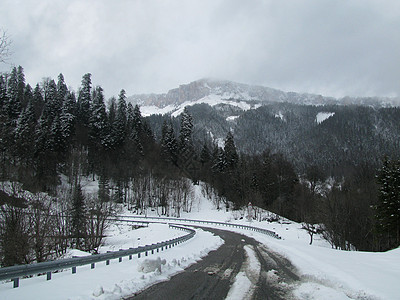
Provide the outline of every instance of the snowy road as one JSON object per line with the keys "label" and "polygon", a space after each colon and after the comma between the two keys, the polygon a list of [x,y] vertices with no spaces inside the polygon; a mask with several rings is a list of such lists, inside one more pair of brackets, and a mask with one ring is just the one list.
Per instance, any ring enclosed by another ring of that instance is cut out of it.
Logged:
{"label": "snowy road", "polygon": [[140,293],[125,299],[226,299],[289,299],[291,283],[299,279],[293,271],[293,267],[287,260],[272,252],[252,238],[236,233],[223,230],[200,227],[219,236],[226,242],[219,248],[211,252],[199,262],[188,267],[185,271],[174,276],[169,280],[154,285]]}

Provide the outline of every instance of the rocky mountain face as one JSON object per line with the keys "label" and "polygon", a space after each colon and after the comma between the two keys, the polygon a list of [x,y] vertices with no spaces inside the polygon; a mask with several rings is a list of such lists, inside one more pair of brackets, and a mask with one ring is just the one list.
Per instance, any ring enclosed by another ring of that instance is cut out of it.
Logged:
{"label": "rocky mountain face", "polygon": [[241,101],[250,102],[256,102],[262,104],[274,102],[286,102],[294,104],[313,105],[322,105],[343,104],[347,105],[352,104],[378,107],[399,105],[400,99],[396,98],[368,97],[347,97],[339,99],[335,98],[312,94],[289,92],[284,92],[276,89],[260,86],[256,86],[227,81],[206,79],[202,79],[190,83],[181,85],[177,88],[171,90],[164,94],[150,94],[134,95],[128,98],[128,100],[141,106],[154,106],[160,108],[164,108],[168,106],[177,107],[183,104],[188,105],[192,102],[196,103],[203,99],[212,97],[215,101],[219,100],[224,102],[228,101],[233,102]]}

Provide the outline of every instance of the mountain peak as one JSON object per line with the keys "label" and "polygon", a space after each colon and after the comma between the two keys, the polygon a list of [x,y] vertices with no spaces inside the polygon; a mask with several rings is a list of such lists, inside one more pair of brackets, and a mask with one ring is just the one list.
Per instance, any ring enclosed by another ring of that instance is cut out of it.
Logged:
{"label": "mountain peak", "polygon": [[330,104],[345,105],[352,104],[374,106],[393,106],[398,105],[399,99],[394,98],[362,97],[357,98],[347,97],[340,99],[319,95],[303,93],[287,92],[267,87],[255,85],[251,85],[224,80],[209,78],[202,78],[170,90],[166,93],[160,94],[156,94],[134,95],[128,98],[129,101],[142,106],[151,106],[159,109],[163,109],[164,113],[170,113],[174,111],[179,110],[181,105],[192,105],[196,103],[209,103],[211,98],[213,105],[230,102],[234,104],[239,102],[256,103],[286,102],[290,103],[306,105],[325,105]]}

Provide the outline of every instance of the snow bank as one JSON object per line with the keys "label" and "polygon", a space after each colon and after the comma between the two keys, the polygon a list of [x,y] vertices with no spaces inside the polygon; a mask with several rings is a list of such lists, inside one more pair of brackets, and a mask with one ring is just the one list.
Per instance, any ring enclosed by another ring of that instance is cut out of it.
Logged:
{"label": "snow bank", "polygon": [[158,257],[157,259],[147,259],[140,263],[139,263],[138,267],[138,271],[143,273],[147,273],[156,271],[157,270],[160,274],[162,270],[162,266],[166,264],[166,260]]}
{"label": "snow bank", "polygon": [[263,222],[253,222],[252,226],[273,230],[281,236],[283,240],[277,240],[261,234],[238,229],[227,229],[251,236],[272,250],[277,252],[289,259],[297,269],[298,274],[301,278],[301,282],[294,286],[294,295],[300,299],[366,299],[370,300],[381,299],[398,300],[400,293],[400,287],[398,283],[400,276],[400,249],[379,253],[348,251],[336,250],[331,248],[328,243],[318,236],[312,245],[308,245],[309,238],[299,223],[282,224]]}
{"label": "snow bank", "polygon": [[233,284],[226,298],[228,300],[234,300],[251,299],[260,275],[261,267],[260,263],[257,258],[252,246],[246,245],[244,248],[246,255],[246,259],[240,271],[236,276]]}
{"label": "snow bank", "polygon": [[[223,243],[222,239],[202,230],[196,230],[197,232],[194,238],[173,248],[157,253],[157,256],[139,258],[135,257],[131,260],[125,257],[121,263],[113,259],[108,267],[103,263],[96,264],[94,271],[88,266],[77,267],[77,274],[71,274],[70,270],[53,274],[51,281],[46,281],[45,275],[28,279],[21,279],[19,288],[13,289],[10,282],[0,284],[0,299],[103,299],[119,299],[133,294],[157,282],[165,280],[204,257],[211,251],[216,249]],[[112,232],[115,236],[109,238],[101,252],[111,248],[118,248],[123,245],[136,246],[146,241],[159,241],[168,239],[172,236],[185,234],[184,232],[168,228],[166,224],[156,224],[137,230],[132,230],[130,225],[125,223],[125,226],[118,223]],[[115,241],[117,245],[110,246]],[[157,240],[161,235],[162,239]]]}

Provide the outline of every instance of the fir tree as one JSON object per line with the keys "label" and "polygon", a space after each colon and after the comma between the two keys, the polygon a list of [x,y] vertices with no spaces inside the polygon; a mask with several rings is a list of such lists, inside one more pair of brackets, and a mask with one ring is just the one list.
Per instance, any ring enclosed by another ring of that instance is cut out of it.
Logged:
{"label": "fir tree", "polygon": [[90,114],[91,96],[91,90],[92,84],[91,79],[91,75],[92,74],[88,73],[84,75],[83,75],[81,83],[81,89],[79,90],[78,97],[77,106],[78,104],[78,111],[77,118],[79,123],[83,126],[87,126],[88,124]]}
{"label": "fir tree", "polygon": [[117,109],[115,123],[113,127],[113,129],[114,145],[117,147],[121,146],[124,142],[126,135],[127,112],[126,95],[125,90],[121,90],[119,96],[117,105]]}
{"label": "fir tree", "polygon": [[188,113],[187,107],[186,106],[181,116],[180,128],[179,141],[179,150],[181,153],[185,152],[189,152],[193,153],[194,150],[192,137],[193,131],[193,120],[192,116]]}
{"label": "fir tree", "polygon": [[85,198],[82,192],[80,183],[76,183],[73,193],[72,197],[71,218],[71,233],[75,241],[75,245],[77,249],[84,250],[84,245],[83,241],[86,236],[86,211]]}
{"label": "fir tree", "polygon": [[35,118],[37,121],[40,117],[41,116],[44,105],[44,101],[42,91],[39,84],[37,84],[33,92],[33,102],[32,102],[34,109],[35,114]]}
{"label": "fir tree", "polygon": [[[66,149],[66,145],[63,132],[62,133],[62,128],[61,121],[59,116],[56,116],[51,126],[49,137],[49,149],[59,155],[63,153],[64,153]],[[58,159],[61,159],[60,158],[58,155]]]}
{"label": "fir tree", "polygon": [[33,106],[33,92],[32,88],[28,83],[25,87],[24,92],[24,103],[25,101],[24,109],[30,101]]}
{"label": "fir tree", "polygon": [[[8,99],[7,96],[6,84],[3,76],[1,74],[0,76],[0,120],[1,124],[6,124],[8,117],[7,119],[6,104]],[[4,152],[6,148],[6,144],[4,138],[6,136],[7,130],[6,126],[2,126],[0,129],[0,151],[4,153]]]}
{"label": "fir tree", "polygon": [[62,73],[61,72],[58,76],[57,89],[57,101],[62,105],[68,93],[68,89],[66,83],[65,85],[64,77]]}
{"label": "fir tree", "polygon": [[378,178],[378,182],[380,186],[378,199],[378,203],[376,207],[376,213],[377,227],[379,231],[384,237],[387,242],[387,248],[394,248],[400,246],[400,161],[390,161],[389,159],[385,158],[383,165],[379,171]]}
{"label": "fir tree", "polygon": [[127,105],[127,131],[128,137],[132,132],[133,127],[134,109],[132,103],[129,102]]}
{"label": "fir tree", "polygon": [[18,97],[18,83],[17,70],[14,66],[8,80],[7,95],[7,100],[6,105],[5,105],[9,121],[9,125],[12,127],[16,127],[16,122],[19,116],[21,109],[21,103],[19,98]]}
{"label": "fir tree", "polygon": [[16,148],[19,155],[25,163],[29,164],[32,163],[33,155],[34,143],[34,139],[31,137],[34,137],[35,133],[36,122],[32,102],[30,101],[25,109],[21,114],[16,128],[15,134],[17,147]]}
{"label": "fir tree", "polygon": [[116,99],[115,97],[111,97],[108,102],[108,116],[109,124],[114,124],[116,118],[117,110],[117,104]]}
{"label": "fir tree", "polygon": [[26,103],[24,99],[25,81],[25,77],[23,68],[20,66],[18,66],[17,71],[17,98],[19,103],[24,107],[26,106]]}
{"label": "fir tree", "polygon": [[173,165],[177,165],[178,153],[178,145],[174,132],[171,122],[169,122],[165,121],[162,128],[161,149],[161,154],[164,160],[173,164]]}
{"label": "fir tree", "polygon": [[239,159],[234,141],[232,133],[229,131],[225,140],[224,151],[225,152],[226,164],[228,170],[232,170],[236,169],[238,163],[238,159]]}
{"label": "fir tree", "polygon": [[7,101],[7,86],[5,81],[3,75],[0,74],[0,112],[4,110],[5,105]]}
{"label": "fir tree", "polygon": [[204,143],[202,150],[200,154],[200,162],[202,165],[203,166],[208,163],[211,159],[211,154],[209,149],[206,143]]}
{"label": "fir tree", "polygon": [[90,140],[95,149],[100,149],[98,148],[102,146],[106,148],[110,147],[108,140],[108,126],[106,110],[104,100],[103,89],[98,86],[95,90],[95,96],[93,100],[89,122],[90,131],[89,134]]}
{"label": "fir tree", "polygon": [[73,93],[68,92],[63,103],[60,116],[62,132],[64,138],[66,142],[67,147],[70,148],[72,140],[72,136],[73,137],[75,133],[76,111],[76,103],[75,98]]}
{"label": "fir tree", "polygon": [[214,173],[219,174],[225,173],[226,169],[227,169],[227,165],[225,151],[220,147],[216,146],[213,152],[213,162],[212,169]]}
{"label": "fir tree", "polygon": [[196,159],[196,154],[194,150],[192,135],[193,135],[193,118],[188,112],[186,107],[181,115],[180,130],[178,148],[179,157],[178,162],[179,167],[186,175],[194,180],[194,182],[197,182],[197,175],[194,174],[197,173],[197,169],[195,161]]}
{"label": "fir tree", "polygon": [[133,116],[132,123],[133,129],[137,132],[139,136],[142,134],[143,130],[143,122],[141,113],[140,109],[138,105],[135,105],[133,112]]}
{"label": "fir tree", "polygon": [[45,92],[45,97],[44,99],[45,103],[45,107],[46,113],[50,123],[52,123],[55,118],[59,116],[60,112],[61,112],[62,102],[59,101],[57,97],[57,88],[56,84],[54,80],[49,80],[46,87]]}

